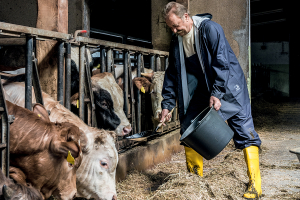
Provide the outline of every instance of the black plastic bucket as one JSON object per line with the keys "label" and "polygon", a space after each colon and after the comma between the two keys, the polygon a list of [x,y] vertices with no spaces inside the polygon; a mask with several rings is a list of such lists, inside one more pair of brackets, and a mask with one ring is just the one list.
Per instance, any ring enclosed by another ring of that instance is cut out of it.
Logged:
{"label": "black plastic bucket", "polygon": [[186,130],[183,134],[179,140],[183,142],[188,146],[193,149],[207,160],[209,160],[213,158],[221,152],[225,148],[232,138],[234,134],[230,128],[225,122],[219,115],[216,110],[212,107],[208,107],[202,111],[198,116],[193,119],[191,124]]}

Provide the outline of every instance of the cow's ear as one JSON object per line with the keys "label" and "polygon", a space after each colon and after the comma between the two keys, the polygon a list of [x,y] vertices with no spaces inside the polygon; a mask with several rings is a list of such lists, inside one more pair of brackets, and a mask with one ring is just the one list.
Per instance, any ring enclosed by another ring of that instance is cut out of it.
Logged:
{"label": "cow's ear", "polygon": [[70,99],[71,104],[75,106],[77,106],[77,100],[79,100],[79,93],[75,93]]}
{"label": "cow's ear", "polygon": [[10,178],[11,178],[15,181],[20,184],[26,185],[26,176],[23,171],[18,168],[11,166],[10,166],[9,170],[9,174]]}
{"label": "cow's ear", "polygon": [[79,156],[81,149],[78,143],[80,136],[80,132],[78,127],[70,123],[66,122],[62,123],[61,122],[60,132],[60,136],[64,139],[53,142],[51,148],[52,152],[53,152],[58,155],[62,155],[63,157],[67,158],[69,150],[74,159],[75,158],[77,158]]}
{"label": "cow's ear", "polygon": [[133,79],[133,81],[137,88],[138,88],[140,91],[143,87],[145,92],[149,92],[151,86],[151,82],[150,82],[144,77],[137,77]]}
{"label": "cow's ear", "polygon": [[50,122],[48,111],[46,110],[44,106],[38,103],[37,103],[33,105],[33,112],[35,113],[44,120]]}

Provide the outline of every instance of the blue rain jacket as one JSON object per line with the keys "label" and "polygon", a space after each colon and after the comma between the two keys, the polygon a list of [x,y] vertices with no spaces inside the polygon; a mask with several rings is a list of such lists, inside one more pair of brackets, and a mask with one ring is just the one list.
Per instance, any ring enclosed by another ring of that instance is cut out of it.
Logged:
{"label": "blue rain jacket", "polygon": [[[221,26],[215,22],[211,21],[212,15],[207,13],[193,16],[193,20],[196,28],[195,41],[196,52],[202,66],[199,66],[199,70],[203,71],[206,80],[207,88],[211,96],[217,97],[221,102],[221,107],[219,111],[220,116],[225,120],[226,120],[238,113],[244,107],[250,103],[246,81],[243,71],[225,36],[224,32]],[[178,108],[180,121],[184,115],[184,100],[182,88],[181,67],[181,62],[184,57],[183,53],[180,54],[180,51],[178,37],[174,34],[171,41],[169,55],[169,65],[165,74],[162,95],[164,99],[161,104],[162,109],[172,110],[176,104],[176,98],[178,101]]]}

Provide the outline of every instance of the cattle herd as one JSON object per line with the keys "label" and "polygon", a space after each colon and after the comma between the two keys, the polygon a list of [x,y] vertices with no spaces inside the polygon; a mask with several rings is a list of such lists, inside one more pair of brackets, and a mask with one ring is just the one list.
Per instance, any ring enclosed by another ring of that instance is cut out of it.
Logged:
{"label": "cattle herd", "polygon": [[[32,111],[24,108],[25,102],[25,84],[23,78],[11,78],[1,79],[5,95],[6,102],[9,115],[14,115],[15,119],[10,126],[10,178],[5,177],[1,170],[0,175],[0,199],[46,199],[52,196],[57,199],[68,200],[77,197],[111,200],[117,200],[115,177],[118,160],[118,154],[115,143],[117,136],[124,136],[131,132],[132,127],[123,110],[124,101],[121,78],[123,73],[118,71],[118,77],[106,72],[94,71],[91,81],[96,109],[97,128],[89,126],[76,115],[76,104],[78,97],[78,60],[76,52],[72,52],[72,95],[71,102],[74,107],[70,111],[43,91],[42,93],[44,105],[36,103],[34,93],[32,97],[33,105]],[[143,86],[146,92],[151,93],[153,115],[156,120],[161,110],[160,103],[162,99],[161,94],[164,72],[157,72],[147,69],[142,78],[137,76],[133,70],[132,81],[139,90]],[[116,67],[123,69],[122,65]]]}

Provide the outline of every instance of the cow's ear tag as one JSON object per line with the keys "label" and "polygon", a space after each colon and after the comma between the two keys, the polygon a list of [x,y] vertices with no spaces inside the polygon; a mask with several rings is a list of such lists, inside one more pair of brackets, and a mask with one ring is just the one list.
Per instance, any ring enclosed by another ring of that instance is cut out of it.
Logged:
{"label": "cow's ear tag", "polygon": [[74,165],[75,164],[75,160],[72,156],[70,151],[68,151],[67,161],[71,164]]}
{"label": "cow's ear tag", "polygon": [[141,92],[145,93],[145,90],[143,86],[141,88]]}
{"label": "cow's ear tag", "polygon": [[38,113],[38,117],[41,117],[40,113],[39,115]]}
{"label": "cow's ear tag", "polygon": [[78,109],[79,107],[79,99],[78,99],[76,104],[77,106]]}

